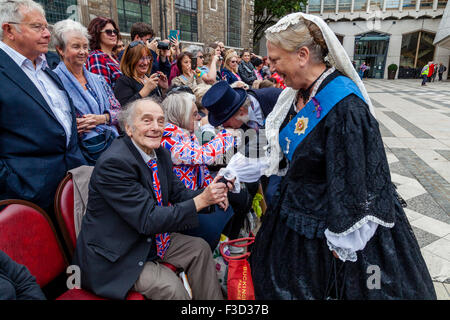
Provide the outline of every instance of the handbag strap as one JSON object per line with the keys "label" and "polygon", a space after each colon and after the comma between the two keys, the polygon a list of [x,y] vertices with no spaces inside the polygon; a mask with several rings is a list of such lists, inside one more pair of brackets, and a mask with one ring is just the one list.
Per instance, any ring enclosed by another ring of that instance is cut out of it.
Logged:
{"label": "handbag strap", "polygon": [[250,252],[247,252],[241,255],[233,256],[228,256],[224,253],[224,249],[226,245],[232,245],[238,247],[247,247],[252,244],[254,243],[255,237],[247,237],[245,238],[241,238],[224,242],[220,244],[220,252],[223,257],[227,262],[232,261],[234,261],[246,259],[250,256]]}

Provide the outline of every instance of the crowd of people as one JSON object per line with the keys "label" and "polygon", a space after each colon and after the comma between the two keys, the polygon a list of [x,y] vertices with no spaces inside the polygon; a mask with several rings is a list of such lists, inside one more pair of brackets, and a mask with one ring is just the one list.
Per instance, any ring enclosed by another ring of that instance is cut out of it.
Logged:
{"label": "crowd of people", "polygon": [[[430,277],[392,183],[381,137],[368,95],[345,52],[321,18],[297,13],[285,17],[267,31],[269,57],[259,57],[248,50],[237,52],[218,41],[203,48],[196,46],[183,47],[178,39],[158,40],[149,24],[138,22],[131,27],[131,43],[123,44],[117,24],[110,18],[96,17],[86,27],[70,19],[57,22],[50,33],[42,6],[30,0],[0,0],[0,199],[25,199],[43,208],[55,223],[54,199],[57,186],[69,170],[86,165],[95,167],[89,179],[88,198],[72,261],[81,268],[81,287],[105,298],[124,299],[131,289],[150,299],[224,299],[212,254],[222,234],[231,239],[239,238],[256,193],[261,189],[269,206],[256,237],[251,259],[256,298],[264,299],[329,299],[337,289],[346,299],[432,299],[436,297]],[[20,296],[15,279],[18,274],[30,281],[27,271],[0,252],[0,284],[10,289],[4,298]],[[370,290],[366,284],[366,268],[375,263],[383,270],[381,290]],[[189,275],[190,293],[167,264]],[[51,64],[46,58],[51,40],[60,60]],[[23,298],[44,298],[35,284],[29,296],[20,291]],[[333,269],[340,270],[333,283],[335,290],[328,289],[327,280]],[[259,134],[267,137],[268,149],[263,151]],[[242,253],[243,248],[230,246],[231,253]],[[241,131],[256,133],[244,140]],[[226,153],[237,150],[231,158],[224,160]]]}
{"label": "crowd of people", "polygon": [[425,87],[427,82],[435,82],[437,74],[439,76],[437,81],[442,81],[443,79],[443,73],[447,70],[446,66],[443,65],[443,63],[439,63],[439,64],[432,61],[431,61],[422,68],[421,73],[422,81],[421,85]]}

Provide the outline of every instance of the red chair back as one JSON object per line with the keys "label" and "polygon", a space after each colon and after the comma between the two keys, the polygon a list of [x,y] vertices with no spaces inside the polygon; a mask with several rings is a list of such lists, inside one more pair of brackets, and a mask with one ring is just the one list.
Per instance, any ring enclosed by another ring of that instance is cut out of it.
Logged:
{"label": "red chair back", "polygon": [[34,277],[39,285],[43,287],[64,271],[68,265],[61,246],[55,232],[54,226],[45,212],[37,206],[27,201],[21,200],[4,200],[0,202],[0,206],[7,206],[0,213],[0,249],[18,263],[26,266]]}
{"label": "red chair back", "polygon": [[55,212],[59,226],[63,235],[66,244],[70,254],[72,257],[76,243],[76,237],[74,219],[74,190],[72,176],[69,172],[58,186],[55,197]]}

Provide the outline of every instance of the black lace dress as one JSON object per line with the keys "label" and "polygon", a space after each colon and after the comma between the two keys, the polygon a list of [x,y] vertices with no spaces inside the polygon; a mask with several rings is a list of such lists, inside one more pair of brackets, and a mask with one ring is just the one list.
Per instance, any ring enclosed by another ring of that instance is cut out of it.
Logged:
{"label": "black lace dress", "polygon": [[[288,170],[264,217],[250,258],[256,299],[436,299],[433,284],[419,247],[402,207],[396,197],[377,121],[372,116],[367,105],[355,95],[350,95],[337,104],[303,141],[296,149]],[[333,257],[324,234],[326,229],[338,234],[355,228],[368,219],[380,223],[374,235],[367,243],[364,249],[357,252],[357,261],[344,263]],[[319,87],[319,91],[340,73],[336,71],[325,79]],[[281,127],[286,125],[295,112],[293,107]],[[375,270],[379,270],[377,279],[373,278]]]}

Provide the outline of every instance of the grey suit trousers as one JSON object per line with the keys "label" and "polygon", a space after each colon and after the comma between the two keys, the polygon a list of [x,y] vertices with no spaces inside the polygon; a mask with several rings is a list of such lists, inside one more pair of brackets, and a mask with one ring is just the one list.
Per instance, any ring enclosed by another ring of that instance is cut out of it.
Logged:
{"label": "grey suit trousers", "polygon": [[[198,300],[222,300],[223,296],[216,272],[215,265],[209,245],[202,239],[197,237],[193,237],[177,233],[171,233],[171,243],[164,256],[163,261],[171,264],[178,268],[183,268],[186,274],[192,290],[193,299]],[[174,272],[164,265],[160,264],[161,260],[147,262],[134,286],[134,290],[144,295],[146,298],[154,300],[186,300],[190,299],[189,295],[180,279]]]}

